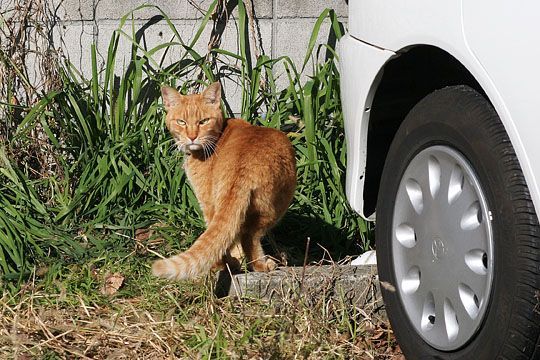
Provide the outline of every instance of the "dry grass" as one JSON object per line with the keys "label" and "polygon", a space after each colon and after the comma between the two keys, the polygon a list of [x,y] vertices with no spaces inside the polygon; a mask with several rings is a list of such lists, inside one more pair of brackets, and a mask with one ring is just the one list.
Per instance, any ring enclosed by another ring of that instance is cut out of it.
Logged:
{"label": "dry grass", "polygon": [[[61,69],[45,35],[24,24],[37,24],[47,13],[46,1],[8,0],[14,7],[0,9],[4,25],[0,40],[0,115],[7,118],[0,126],[0,141],[6,143],[17,132],[22,140],[9,146],[2,170],[12,170],[2,180],[0,216],[13,234],[8,245],[0,243],[15,254],[3,264],[0,288],[11,288],[0,297],[0,359],[106,359],[110,358],[147,359],[191,358],[288,359],[388,359],[400,354],[388,324],[377,318],[363,305],[350,305],[338,297],[324,296],[322,289],[284,297],[279,304],[257,299],[217,298],[214,294],[215,276],[189,283],[163,283],[149,276],[148,264],[157,252],[175,252],[188,245],[201,225],[192,192],[185,185],[176,155],[169,155],[169,138],[158,119],[161,115],[158,98],[150,90],[162,83],[178,84],[176,73],[227,76],[227,70],[241,64],[241,72],[235,79],[242,84],[246,99],[241,108],[244,117],[278,128],[291,124],[289,119],[302,119],[293,140],[299,159],[299,196],[281,229],[288,239],[312,236],[315,249],[316,237],[327,238],[336,254],[350,253],[357,242],[364,250],[370,246],[368,226],[344,202],[343,182],[345,159],[337,67],[330,57],[303,81],[288,58],[273,60],[262,54],[256,65],[213,50],[202,64],[186,52],[185,59],[167,70],[148,68],[147,57],[140,55],[120,79],[125,86],[114,88],[95,75],[87,83],[68,71],[58,94],[44,99],[43,93],[59,87],[58,74]],[[130,230],[160,221],[192,230],[162,231],[164,240],[157,242],[153,234],[131,234]],[[244,37],[253,20],[240,1],[238,40],[244,56],[250,43]],[[323,21],[327,19],[336,38],[343,32],[334,12],[326,10],[315,24],[311,38],[317,39]],[[285,67],[291,78],[285,88],[277,88],[274,75]],[[28,55],[41,49],[44,54],[35,61],[39,66],[26,67]],[[19,283],[36,263],[41,266],[19,292]],[[104,70],[104,75],[115,79],[114,60]],[[35,68],[44,82],[37,85],[29,81]],[[314,40],[306,54],[306,62],[317,53]],[[286,243],[289,256],[298,248],[297,243]],[[40,123],[57,130],[45,136]],[[30,107],[37,102],[43,105],[30,117]],[[125,109],[114,107],[125,99],[132,99]],[[211,38],[211,49],[219,45],[219,38]],[[215,60],[226,73],[216,74]],[[107,57],[112,59],[117,55],[113,45]],[[111,44],[121,39],[116,32]],[[167,154],[157,161],[154,154]],[[184,86],[198,85],[193,79]],[[97,62],[92,69],[98,74]]]}
{"label": "dry grass", "polygon": [[65,279],[63,283],[56,283],[57,293],[35,282],[30,283],[15,297],[5,294],[0,301],[0,358],[80,359],[189,359],[229,358],[234,359],[388,359],[401,358],[401,354],[387,323],[371,311],[348,305],[337,297],[303,294],[282,298],[279,303],[253,299],[217,298],[214,294],[215,275],[193,283],[174,284],[154,281],[151,277],[144,277],[135,284],[129,284],[129,274],[126,285],[112,296],[100,295],[99,287],[105,280],[104,276],[85,291],[73,287],[74,278]]}

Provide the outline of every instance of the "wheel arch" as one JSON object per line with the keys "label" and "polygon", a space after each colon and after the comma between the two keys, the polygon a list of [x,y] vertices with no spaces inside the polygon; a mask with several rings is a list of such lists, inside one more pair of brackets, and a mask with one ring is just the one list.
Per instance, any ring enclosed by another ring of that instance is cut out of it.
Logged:
{"label": "wheel arch", "polygon": [[416,45],[404,49],[386,63],[378,76],[376,87],[372,89],[373,98],[370,109],[367,139],[366,165],[363,192],[363,213],[367,216],[375,212],[377,198],[383,167],[385,163],[389,148],[400,125],[412,107],[428,94],[438,89],[455,85],[465,85],[469,86],[485,96],[489,100],[481,86],[472,74],[451,54],[437,47],[429,45]]}

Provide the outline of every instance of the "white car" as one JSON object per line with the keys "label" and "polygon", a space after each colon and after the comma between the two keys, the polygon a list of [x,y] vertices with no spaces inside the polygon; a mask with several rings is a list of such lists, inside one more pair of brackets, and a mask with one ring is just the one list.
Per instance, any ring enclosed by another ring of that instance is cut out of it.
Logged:
{"label": "white car", "polygon": [[403,352],[409,359],[540,359],[540,228],[537,215],[540,209],[540,2],[529,0],[519,2],[476,0],[350,0],[349,5],[349,33],[340,40],[341,93],[344,111],[348,155],[347,172],[347,196],[353,208],[367,220],[376,220],[376,245],[379,276],[388,316]]}

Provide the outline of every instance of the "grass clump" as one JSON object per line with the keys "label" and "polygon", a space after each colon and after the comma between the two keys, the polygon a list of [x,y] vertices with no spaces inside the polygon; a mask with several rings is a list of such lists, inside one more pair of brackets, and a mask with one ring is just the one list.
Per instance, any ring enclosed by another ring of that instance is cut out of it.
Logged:
{"label": "grass clump", "polygon": [[[333,47],[315,45],[323,22],[330,22],[330,37],[339,38],[344,30],[332,10],[324,11],[315,24],[302,69],[298,69],[288,57],[273,59],[263,54],[252,60],[250,53],[248,14],[242,0],[238,4],[238,34],[239,54],[220,49],[214,40],[206,54],[199,54],[194,49],[205,27],[220,19],[223,3],[216,0],[211,5],[193,39],[184,41],[168,17],[156,7],[173,35],[171,41],[153,48],[147,48],[140,33],[130,24],[131,12],[123,17],[110,42],[103,69],[99,69],[95,45],[91,48],[92,77],[87,79],[68,63],[56,69],[62,86],[45,93],[34,104],[18,105],[23,110],[13,138],[3,142],[0,152],[0,271],[4,279],[23,279],[29,276],[34,266],[43,262],[78,262],[106,251],[127,252],[133,247],[130,241],[136,230],[157,223],[164,223],[182,230],[201,231],[203,224],[199,207],[181,167],[181,155],[175,152],[163,122],[164,114],[159,97],[159,88],[162,84],[181,85],[182,92],[195,91],[206,83],[217,79],[236,82],[242,89],[241,116],[256,124],[288,130],[297,154],[299,187],[289,212],[275,232],[276,238],[285,233],[290,241],[282,246],[288,251],[302,247],[307,236],[322,247],[313,246],[313,253],[325,248],[338,257],[370,247],[366,224],[349,207],[344,195],[345,149],[339,91],[339,78]],[[42,163],[22,160],[16,156],[25,145],[34,146],[41,143],[48,169],[44,171]],[[132,52],[127,67],[118,68],[118,47],[123,42],[130,44]],[[189,240],[181,237],[172,240],[175,250],[189,245]],[[168,52],[180,53],[179,58],[167,65]],[[8,120],[14,122],[13,112],[5,111]],[[225,99],[224,107],[231,117],[230,107]],[[313,62],[313,72],[308,72],[309,61]],[[289,256],[289,262],[297,262],[294,254]]]}
{"label": "grass clump", "polygon": [[[61,274],[57,274],[59,281],[47,285],[42,281],[32,281],[14,297],[6,293],[0,300],[0,357],[5,358],[160,359],[296,359],[394,359],[401,353],[387,324],[372,311],[372,307],[351,303],[343,297],[321,294],[293,293],[277,302],[252,299],[216,298],[213,291],[214,276],[195,282],[173,283],[157,281],[144,271],[145,263],[135,260],[128,265],[110,259],[93,262],[84,272],[78,265]],[[99,287],[109,273],[114,271],[126,275],[123,287],[113,295],[100,294]]]}

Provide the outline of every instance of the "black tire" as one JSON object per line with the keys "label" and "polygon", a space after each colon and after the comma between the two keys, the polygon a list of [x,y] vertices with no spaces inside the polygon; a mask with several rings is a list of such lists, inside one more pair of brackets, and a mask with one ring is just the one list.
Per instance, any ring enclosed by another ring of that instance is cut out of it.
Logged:
{"label": "black tire", "polygon": [[383,283],[382,290],[388,316],[398,341],[407,359],[540,359],[540,227],[519,162],[501,121],[489,102],[471,88],[464,86],[454,86],[435,91],[423,99],[410,111],[397,132],[389,151],[382,176],[377,205],[376,239],[379,276],[381,281],[397,286],[392,253],[392,224],[397,191],[402,177],[410,161],[422,150],[433,145],[446,145],[458,151],[469,161],[483,187],[488,205],[493,215],[493,279],[490,298],[485,315],[479,329],[463,347],[450,351],[437,350],[422,339],[407,316],[399,293]]}

